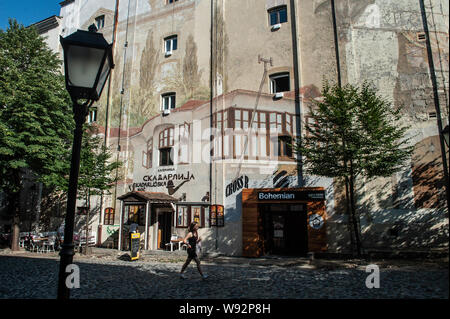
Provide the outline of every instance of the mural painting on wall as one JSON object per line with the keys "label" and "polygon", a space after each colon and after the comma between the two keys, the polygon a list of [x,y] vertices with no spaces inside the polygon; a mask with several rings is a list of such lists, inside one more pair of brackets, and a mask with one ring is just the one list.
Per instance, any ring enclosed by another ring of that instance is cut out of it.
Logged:
{"label": "mural painting on wall", "polygon": [[231,181],[226,185],[225,192],[225,203],[224,203],[226,211],[225,218],[226,222],[237,222],[241,217],[242,198],[239,196],[244,188],[280,188],[295,187],[296,185],[297,172],[296,165],[290,164],[277,165],[279,166],[271,174],[261,175],[262,174],[243,175],[239,178]]}

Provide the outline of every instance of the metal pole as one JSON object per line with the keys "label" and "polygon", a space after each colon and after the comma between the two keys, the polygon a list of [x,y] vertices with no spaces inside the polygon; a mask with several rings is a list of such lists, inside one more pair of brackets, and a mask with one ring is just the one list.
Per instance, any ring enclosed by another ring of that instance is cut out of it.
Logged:
{"label": "metal pole", "polygon": [[423,0],[419,0],[421,12],[423,23],[424,31],[426,35],[426,43],[427,51],[431,82],[432,82],[433,94],[437,118],[437,124],[439,133],[440,141],[441,155],[442,153],[443,168],[445,187],[447,206],[448,211],[450,212],[450,202],[449,179],[449,173],[446,155],[445,143],[444,142],[443,129],[440,106],[438,91],[438,87],[434,65],[433,56],[431,45],[427,19],[424,2]]}
{"label": "metal pole", "polygon": [[[297,23],[296,2],[295,0],[291,0],[290,4],[291,6],[291,25],[292,39],[293,61],[294,70],[295,102],[296,124],[296,133],[299,138],[302,131],[301,110],[300,91],[301,79],[300,75],[299,58],[299,48],[297,34]],[[304,187],[303,169],[302,156],[300,152],[299,152],[296,159],[297,161],[297,187]]]}
{"label": "metal pole", "polygon": [[72,264],[74,253],[73,237],[75,212],[77,195],[78,180],[80,161],[81,146],[83,130],[83,125],[86,120],[89,107],[88,102],[80,106],[75,100],[73,104],[74,116],[76,126],[74,132],[70,173],[67,206],[65,221],[64,240],[60,254],[61,258],[60,259],[59,276],[57,296],[58,299],[70,299],[70,290],[66,285],[66,280],[67,276],[66,269],[68,265]]}
{"label": "metal pole", "polygon": [[335,5],[335,1],[331,0],[331,6],[333,25],[334,38],[335,46],[335,50],[337,69],[337,74],[338,84],[340,88],[342,84],[341,77],[340,63],[339,46],[337,30],[336,15]]}

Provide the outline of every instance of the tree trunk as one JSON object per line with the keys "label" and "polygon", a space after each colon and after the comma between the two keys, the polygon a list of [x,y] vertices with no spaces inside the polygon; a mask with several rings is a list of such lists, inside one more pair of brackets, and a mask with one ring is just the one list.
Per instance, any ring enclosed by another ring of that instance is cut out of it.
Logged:
{"label": "tree trunk", "polygon": [[354,179],[353,166],[351,160],[350,163],[350,176],[349,180],[350,192],[351,214],[353,221],[353,225],[355,238],[357,255],[359,258],[361,255],[361,243],[360,230],[358,226],[358,218],[356,215],[356,206],[354,192]]}
{"label": "tree trunk", "polygon": [[20,218],[20,209],[19,205],[20,191],[10,195],[8,198],[8,211],[13,213],[12,214],[12,224],[10,238],[11,246],[11,250],[14,251],[18,251],[19,249]]}
{"label": "tree trunk", "polygon": [[353,252],[357,251],[356,244],[353,219],[351,211],[350,201],[349,184],[349,180],[347,176],[345,176],[345,180],[346,208],[346,213],[348,217],[348,221],[347,225],[350,237],[350,246],[351,252]]}
{"label": "tree trunk", "polygon": [[85,226],[86,238],[85,249],[84,254],[87,255],[88,255],[88,248],[89,230],[89,221],[90,203],[90,193],[88,189],[87,198],[87,203],[86,208],[87,206],[86,217],[86,228]]}

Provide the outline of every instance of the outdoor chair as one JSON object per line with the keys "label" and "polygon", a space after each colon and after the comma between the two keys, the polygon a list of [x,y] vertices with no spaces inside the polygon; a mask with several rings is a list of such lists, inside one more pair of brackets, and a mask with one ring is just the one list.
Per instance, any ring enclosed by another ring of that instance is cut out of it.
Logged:
{"label": "outdoor chair", "polygon": [[175,243],[172,241],[176,241],[178,239],[178,235],[173,234],[171,237],[170,242],[165,244],[166,250],[169,246],[170,247],[170,251],[173,251],[173,247],[176,242]]}
{"label": "outdoor chair", "polygon": [[52,251],[55,252],[55,248],[56,238],[54,237],[50,237],[48,240],[43,242],[42,247],[42,251],[44,252],[48,252]]}

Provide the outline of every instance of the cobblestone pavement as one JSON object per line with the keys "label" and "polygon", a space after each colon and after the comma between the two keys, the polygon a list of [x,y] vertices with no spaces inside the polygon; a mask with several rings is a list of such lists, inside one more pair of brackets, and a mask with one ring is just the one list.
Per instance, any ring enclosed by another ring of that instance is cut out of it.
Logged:
{"label": "cobblestone pavement", "polygon": [[[188,292],[190,298],[210,299],[249,298],[265,299],[296,298],[304,299],[313,298],[360,298],[364,299],[381,298],[449,298],[449,278],[448,259],[439,264],[376,262],[371,262],[380,266],[380,289],[368,289],[365,284],[368,274],[365,270],[366,263],[350,262],[314,261],[311,265],[307,259],[283,258],[265,258],[257,259],[235,258],[205,258],[202,262],[202,268],[210,277],[205,280],[201,279],[193,261],[186,272],[188,279],[184,280],[179,277],[179,271],[186,255],[178,253],[155,255],[144,255],[140,261],[127,261],[128,254],[123,253],[118,256],[117,251],[108,252],[98,251],[90,257],[76,255],[73,262],[80,267],[80,288],[71,290],[71,298],[142,298],[185,299]],[[0,298],[56,298],[59,258],[57,253],[41,254],[27,252],[15,253],[0,250]]]}

